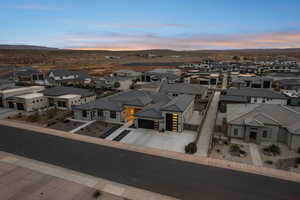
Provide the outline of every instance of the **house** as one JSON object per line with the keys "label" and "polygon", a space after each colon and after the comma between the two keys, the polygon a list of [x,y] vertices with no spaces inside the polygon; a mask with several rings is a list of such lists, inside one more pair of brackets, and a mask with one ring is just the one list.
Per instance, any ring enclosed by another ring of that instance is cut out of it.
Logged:
{"label": "house", "polygon": [[286,105],[287,103],[287,99],[282,93],[278,92],[275,91],[271,89],[257,88],[238,88],[240,89],[235,88],[232,88],[228,89],[222,94],[228,96],[232,96],[247,97],[248,103],[258,103],[275,104],[279,104]]}
{"label": "house", "polygon": [[300,78],[288,78],[290,79],[286,79],[278,80],[276,83],[277,87],[281,89],[288,90],[300,90]]}
{"label": "house", "polygon": [[16,108],[16,102],[14,98],[12,97],[25,95],[27,94],[38,93],[44,90],[44,87],[42,86],[31,86],[29,87],[17,87],[0,90],[0,107],[12,108]]}
{"label": "house", "polygon": [[283,105],[269,104],[228,104],[227,107],[227,114],[226,118],[227,122],[227,134],[229,138],[235,138],[243,140],[247,142],[256,142],[254,143],[269,142],[274,143],[278,142],[286,144],[290,149],[297,150],[300,146],[300,109],[296,110],[296,108]]}
{"label": "house", "polygon": [[180,78],[181,72],[181,70],[180,69],[176,69],[170,68],[172,69],[163,68],[161,69],[156,69],[149,71],[143,73],[141,79],[144,82],[157,82],[155,81],[163,82],[167,82],[171,83],[180,82],[181,80],[181,76]]}
{"label": "house", "polygon": [[43,83],[45,79],[44,74],[39,70],[33,68],[29,66],[27,67],[21,67],[15,68],[15,70],[10,74],[12,79],[16,81],[16,82],[29,83],[27,84],[39,83]]}
{"label": "house", "polygon": [[83,105],[74,107],[74,118],[82,120],[97,120],[115,123],[123,123],[132,122],[137,128],[156,129],[154,130],[164,131],[162,130],[181,132],[185,123],[192,113],[193,107],[194,96],[188,95],[180,95],[175,97],[155,92],[136,90],[132,90],[119,93]]}
{"label": "house", "polygon": [[44,109],[48,107],[48,99],[41,93],[28,93],[30,94],[25,94],[11,97],[7,98],[8,102],[10,108],[13,108],[17,110],[24,111],[28,112],[37,111],[41,109]]}
{"label": "house", "polygon": [[96,94],[87,89],[86,89],[71,87],[55,86],[57,87],[48,88],[43,91],[42,92],[44,96],[48,99],[49,107],[55,107],[59,109],[67,110],[71,110],[73,105],[80,105],[91,102],[91,101],[95,101],[96,97]]}
{"label": "house", "polygon": [[63,86],[79,84],[89,84],[91,81],[92,80],[88,73],[84,71],[74,71],[63,69],[55,69],[57,70],[53,70],[49,71],[48,75],[48,79],[49,85],[56,86]]}
{"label": "house", "polygon": [[134,78],[139,79],[141,78],[141,74],[143,73],[132,70],[118,70],[114,72],[113,71],[112,76],[123,77],[133,77],[131,78],[136,77]]}
{"label": "house", "polygon": [[287,101],[287,105],[296,106],[300,106],[300,89],[298,90],[286,90],[282,89],[281,92],[286,96],[288,100]]}
{"label": "house", "polygon": [[240,77],[232,78],[231,81],[231,87],[242,88],[272,88],[272,79],[270,78],[265,77],[251,76],[247,77],[248,76],[244,77]]}
{"label": "house", "polygon": [[202,102],[200,101],[207,99],[207,96],[208,88],[204,86],[194,84],[182,83],[170,84],[166,83],[162,83],[160,87],[159,92],[165,94],[173,96],[184,95],[190,95],[195,96],[195,104],[198,104]]}
{"label": "house", "polygon": [[[120,76],[122,77],[116,76],[112,76],[114,77],[104,77],[100,79],[95,81],[96,83],[96,88],[99,89],[112,89],[114,88],[118,90],[123,91],[130,89],[130,88],[132,84],[135,79],[134,77],[126,77]],[[115,88],[115,84],[118,83],[119,87]]]}

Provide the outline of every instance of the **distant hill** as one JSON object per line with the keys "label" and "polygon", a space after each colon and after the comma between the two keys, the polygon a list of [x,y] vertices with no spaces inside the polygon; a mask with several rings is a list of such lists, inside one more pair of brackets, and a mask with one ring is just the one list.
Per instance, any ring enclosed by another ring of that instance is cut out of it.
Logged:
{"label": "distant hill", "polygon": [[5,49],[18,50],[16,49],[25,50],[60,50],[57,48],[53,48],[41,46],[27,45],[10,45],[0,44],[0,49]]}

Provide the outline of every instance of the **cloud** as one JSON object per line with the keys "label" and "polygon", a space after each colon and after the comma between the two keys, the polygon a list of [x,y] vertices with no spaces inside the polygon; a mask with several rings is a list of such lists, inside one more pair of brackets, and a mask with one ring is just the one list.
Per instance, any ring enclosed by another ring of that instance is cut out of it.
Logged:
{"label": "cloud", "polygon": [[168,37],[155,34],[125,34],[113,32],[103,32],[99,33],[82,33],[72,34],[59,39],[61,41],[65,41],[65,47],[73,49],[92,49],[115,50],[131,50],[154,49],[163,49],[186,50],[209,49],[242,49],[246,48],[250,49],[257,48],[296,48],[300,47],[300,32],[274,32],[266,33],[246,34],[224,35],[188,35],[170,36]]}
{"label": "cloud", "polygon": [[52,5],[34,4],[20,4],[16,5],[10,5],[6,7],[11,8],[25,10],[34,10],[47,11],[62,10],[62,8],[61,7],[57,7]]}
{"label": "cloud", "polygon": [[97,23],[98,25],[107,27],[120,28],[132,28],[136,29],[149,28],[182,28],[189,27],[189,25],[183,24],[172,23],[156,24],[122,24],[104,23]]}

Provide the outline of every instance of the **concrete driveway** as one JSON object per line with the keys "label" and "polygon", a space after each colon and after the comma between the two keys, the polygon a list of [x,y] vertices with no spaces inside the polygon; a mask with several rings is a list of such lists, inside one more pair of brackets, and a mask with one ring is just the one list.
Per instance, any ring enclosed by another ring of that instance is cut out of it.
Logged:
{"label": "concrete driveway", "polygon": [[10,116],[16,115],[18,112],[17,110],[6,108],[0,108],[0,119],[5,119]]}
{"label": "concrete driveway", "polygon": [[129,128],[127,129],[132,131],[119,142],[135,145],[161,149],[166,150],[168,150],[178,152],[184,152],[184,146],[193,141],[196,137],[196,132],[192,131],[183,131],[182,133],[170,132],[159,133],[159,132],[154,130],[148,129],[133,129]]}

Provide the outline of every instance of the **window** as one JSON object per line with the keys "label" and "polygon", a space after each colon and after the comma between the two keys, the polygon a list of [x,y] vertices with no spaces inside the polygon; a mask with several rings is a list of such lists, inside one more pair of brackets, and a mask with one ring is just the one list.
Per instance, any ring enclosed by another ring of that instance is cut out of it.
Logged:
{"label": "window", "polygon": [[116,112],[114,111],[110,111],[110,118],[115,119],[116,119]]}
{"label": "window", "polygon": [[268,136],[268,131],[264,130],[262,134],[263,139],[264,138],[267,138]]}
{"label": "window", "polygon": [[255,96],[254,101],[255,102],[257,102],[257,98]]}
{"label": "window", "polygon": [[98,117],[103,117],[103,110],[98,110]]}
{"label": "window", "polygon": [[85,111],[82,111],[82,117],[86,118],[87,116],[87,111],[83,110]]}
{"label": "window", "polygon": [[239,129],[238,128],[234,128],[234,136],[238,136],[239,134]]}

